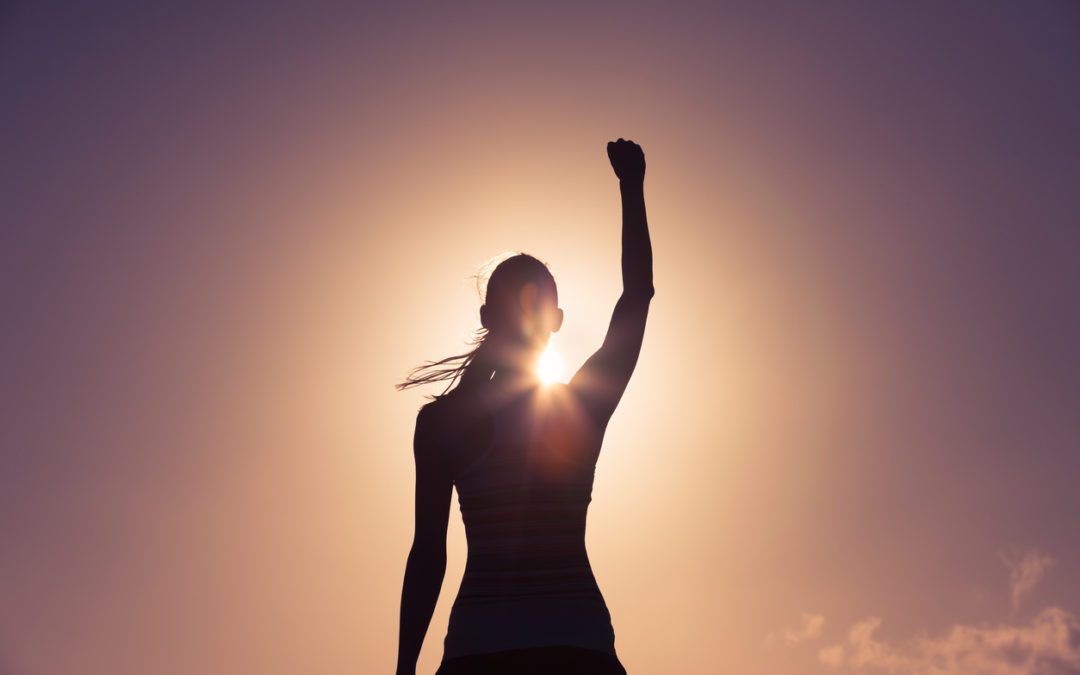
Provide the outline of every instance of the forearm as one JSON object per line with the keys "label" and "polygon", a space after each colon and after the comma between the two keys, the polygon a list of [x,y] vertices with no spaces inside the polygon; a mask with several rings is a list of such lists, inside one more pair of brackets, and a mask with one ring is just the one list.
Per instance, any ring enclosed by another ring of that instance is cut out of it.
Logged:
{"label": "forearm", "polygon": [[418,549],[415,545],[408,556],[401,599],[397,675],[412,675],[415,671],[416,662],[434,611],[445,573],[446,561],[445,549],[438,551]]}
{"label": "forearm", "polygon": [[620,182],[622,206],[622,275],[624,296],[637,296],[651,297],[653,293],[652,252],[647,223],[643,190],[643,182],[639,180],[625,180]]}

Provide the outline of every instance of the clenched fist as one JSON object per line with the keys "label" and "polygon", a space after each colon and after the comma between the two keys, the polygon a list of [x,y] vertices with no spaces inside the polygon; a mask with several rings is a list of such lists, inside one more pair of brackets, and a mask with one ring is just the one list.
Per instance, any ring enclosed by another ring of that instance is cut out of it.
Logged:
{"label": "clenched fist", "polygon": [[607,151],[611,164],[616,175],[621,182],[643,181],[645,172],[645,161],[643,152],[640,146],[631,141],[620,138],[618,140],[607,144]]}

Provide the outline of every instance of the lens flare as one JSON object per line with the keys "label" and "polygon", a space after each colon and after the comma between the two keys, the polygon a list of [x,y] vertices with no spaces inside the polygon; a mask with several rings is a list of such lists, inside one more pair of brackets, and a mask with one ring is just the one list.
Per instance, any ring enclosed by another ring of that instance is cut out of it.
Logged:
{"label": "lens flare", "polygon": [[556,349],[549,342],[549,344],[539,360],[538,369],[538,376],[544,384],[549,384],[562,381],[564,366],[563,359]]}

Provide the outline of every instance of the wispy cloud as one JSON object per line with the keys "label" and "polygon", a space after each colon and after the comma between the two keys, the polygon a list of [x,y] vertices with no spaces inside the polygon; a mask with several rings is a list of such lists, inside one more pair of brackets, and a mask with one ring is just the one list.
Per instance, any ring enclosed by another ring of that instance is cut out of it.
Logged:
{"label": "wispy cloud", "polygon": [[[1048,607],[1039,612],[1029,623],[1020,625],[956,625],[947,633],[936,638],[922,635],[899,644],[888,643],[875,635],[883,620],[872,616],[856,623],[849,628],[845,642],[818,650],[818,660],[831,668],[846,666],[852,670],[875,669],[900,675],[1080,675],[1080,620],[1070,612],[1058,607]],[[1009,569],[1009,585],[1014,610],[1054,562],[1050,556],[1034,551],[1002,557]]]}
{"label": "wispy cloud", "polygon": [[847,643],[819,651],[819,660],[828,666],[837,667],[844,664],[853,669],[874,668],[905,675],[1080,675],[1080,623],[1075,615],[1056,607],[1043,609],[1027,626],[954,626],[948,634],[937,638],[919,637],[899,647],[877,639],[874,634],[882,622],[880,618],[871,617],[857,623],[848,630]]}
{"label": "wispy cloud", "polygon": [[838,667],[842,665],[844,661],[844,649],[843,645],[835,645],[835,646],[823,648],[819,651],[819,660],[824,664],[831,667]]}
{"label": "wispy cloud", "polygon": [[[820,637],[825,620],[823,615],[806,612],[803,612],[800,626],[793,628],[789,627],[784,629],[783,634],[784,642],[790,646],[806,640]],[[766,636],[765,645],[771,647],[778,643],[776,632],[771,632]]]}
{"label": "wispy cloud", "polygon": [[805,640],[820,637],[825,619],[823,615],[802,612],[802,624],[797,628],[789,628],[785,629],[784,634],[785,641],[789,644],[794,644]]}
{"label": "wispy cloud", "polygon": [[1009,580],[1012,606],[1014,610],[1018,609],[1022,598],[1030,592],[1049,567],[1057,562],[1050,556],[1040,553],[1036,549],[1020,554],[1014,551],[1010,555],[1002,554],[1001,559],[1009,570]]}

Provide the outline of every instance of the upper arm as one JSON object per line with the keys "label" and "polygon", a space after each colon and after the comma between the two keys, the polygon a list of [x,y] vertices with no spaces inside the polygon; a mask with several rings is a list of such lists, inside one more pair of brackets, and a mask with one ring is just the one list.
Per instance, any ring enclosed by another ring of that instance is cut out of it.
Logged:
{"label": "upper arm", "polygon": [[646,293],[629,294],[625,292],[616,304],[605,339],[600,349],[591,356],[572,378],[569,385],[579,399],[587,405],[596,419],[603,423],[610,417],[621,398],[636,365],[642,344],[649,305],[653,294],[651,290]]}
{"label": "upper arm", "polygon": [[430,404],[421,409],[417,417],[414,439],[414,455],[416,471],[414,547],[445,552],[446,537],[453,483],[441,442],[435,413]]}

